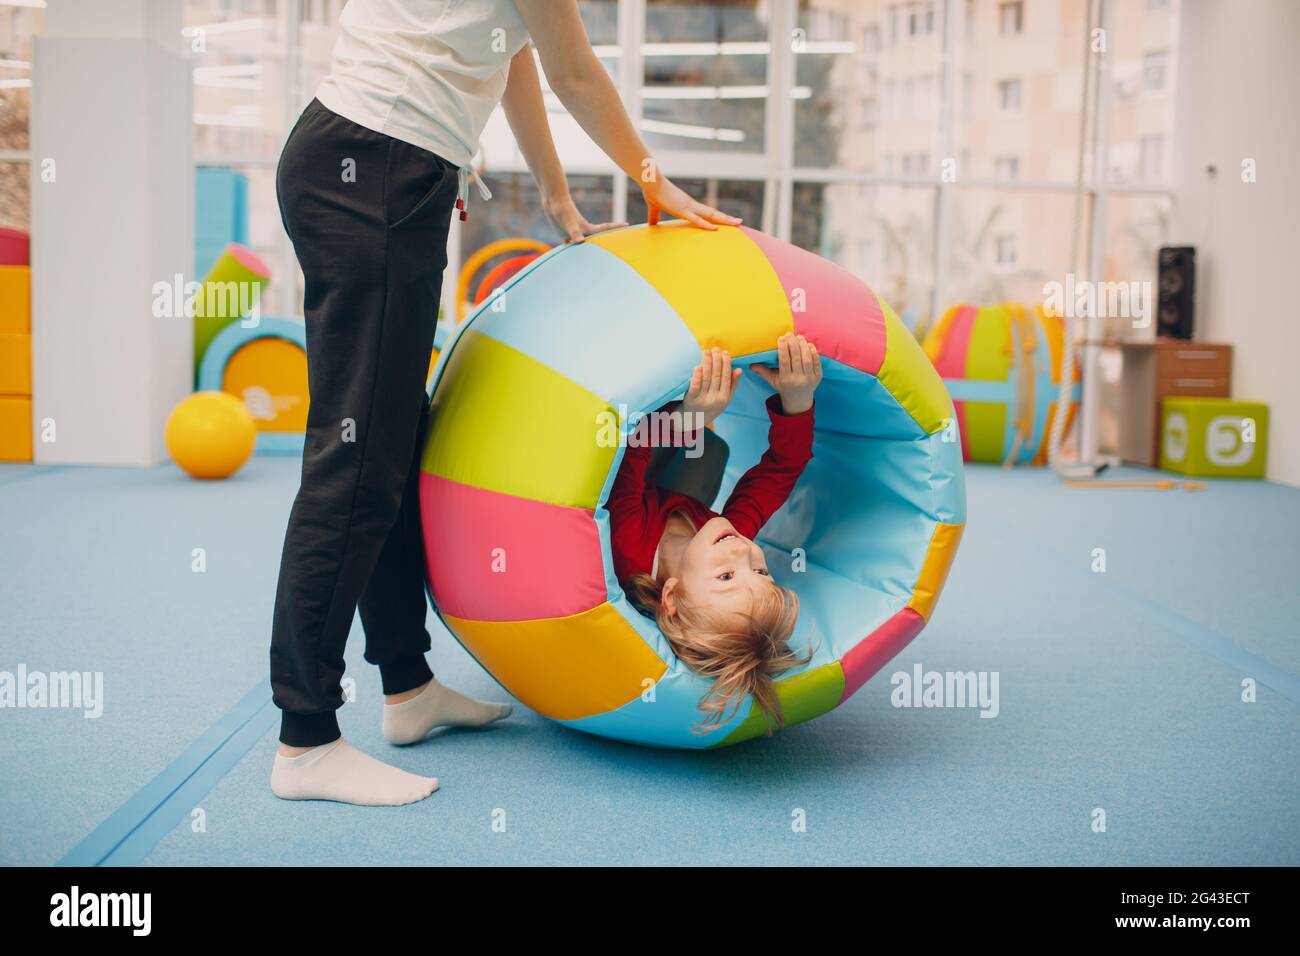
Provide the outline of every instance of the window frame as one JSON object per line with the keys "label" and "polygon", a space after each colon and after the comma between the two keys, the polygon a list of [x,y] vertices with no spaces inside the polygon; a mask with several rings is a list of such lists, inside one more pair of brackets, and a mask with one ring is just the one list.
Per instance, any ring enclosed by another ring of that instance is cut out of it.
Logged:
{"label": "window frame", "polygon": [[[941,53],[935,144],[923,174],[903,175],[891,156],[881,152],[877,172],[795,165],[794,158],[794,101],[791,95],[767,96],[764,149],[758,154],[721,154],[675,150],[656,154],[661,166],[673,177],[761,181],[764,185],[764,211],[760,228],[788,242],[792,231],[792,202],[795,183],[856,183],[868,185],[926,187],[932,191],[934,210],[931,273],[934,277],[931,315],[938,315],[943,305],[944,279],[948,272],[946,232],[949,207],[957,189],[995,189],[1008,192],[1076,192],[1074,181],[969,177],[963,161],[954,180],[944,176],[945,161],[959,150],[958,140],[965,76],[958,48],[973,35],[972,0],[932,0]],[[1088,274],[1100,275],[1105,251],[1109,194],[1175,197],[1168,163],[1163,163],[1160,181],[1115,182],[1102,159],[1109,145],[1109,95],[1113,54],[1107,52],[1098,61],[1100,100],[1091,112],[1085,130],[1085,148],[1091,152],[1093,170],[1080,186],[1081,198],[1089,204],[1083,246]],[[617,38],[621,51],[615,83],[631,116],[640,117],[640,90],[644,74],[645,0],[618,0]],[[790,40],[798,23],[798,0],[768,0],[768,89],[793,91],[796,56]],[[301,31],[305,0],[275,0],[286,16],[282,136],[288,135],[303,104]],[[906,32],[911,2],[900,0],[882,6],[873,41],[884,51],[906,40],[921,39]],[[276,165],[278,155],[194,156],[194,167],[263,167]],[[627,178],[610,164],[605,170],[582,170],[585,174],[610,175],[616,221],[626,217]],[[296,275],[297,265],[289,238],[280,231],[277,260],[284,275]],[[875,107],[877,122],[886,121],[898,110],[883,85]],[[1089,0],[1097,9],[1097,22],[1106,25],[1118,0]],[[460,266],[459,237],[454,224],[448,264],[453,276]],[[0,162],[31,164],[30,152],[9,150],[0,154]],[[1163,94],[1169,92],[1169,67],[1177,54],[1165,48]],[[926,22],[929,1],[914,2],[922,22]],[[524,171],[522,162],[501,168],[504,173]],[[1171,10],[1173,4],[1161,3],[1153,9]],[[448,296],[455,283],[443,283]]]}

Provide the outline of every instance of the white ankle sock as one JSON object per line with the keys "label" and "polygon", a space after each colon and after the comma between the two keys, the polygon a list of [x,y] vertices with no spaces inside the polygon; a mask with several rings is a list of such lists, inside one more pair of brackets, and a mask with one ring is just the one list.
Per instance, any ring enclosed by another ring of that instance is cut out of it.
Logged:
{"label": "white ankle sock", "polygon": [[271,789],[279,798],[291,800],[328,800],[358,805],[393,806],[415,802],[426,798],[439,787],[436,778],[420,777],[372,758],[341,739],[312,749],[296,757],[277,754],[271,777]]}
{"label": "white ankle sock", "polygon": [[513,708],[508,704],[479,701],[465,696],[439,683],[435,677],[417,697],[395,704],[385,704],[383,710],[383,735],[391,743],[400,745],[414,743],[424,738],[433,729],[440,726],[483,726],[508,716]]}

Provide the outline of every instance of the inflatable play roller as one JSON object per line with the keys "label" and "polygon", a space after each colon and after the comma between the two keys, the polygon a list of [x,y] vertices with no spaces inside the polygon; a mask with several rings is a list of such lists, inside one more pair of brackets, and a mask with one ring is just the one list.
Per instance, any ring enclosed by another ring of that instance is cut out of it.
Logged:
{"label": "inflatable play roller", "polygon": [[[827,712],[847,699],[915,637],[932,615],[966,521],[962,460],[951,401],[936,371],[894,313],[859,279],[825,260],[746,227],[705,231],[676,223],[620,229],[556,248],[527,266],[459,326],[436,367],[419,484],[430,595],[438,614],[458,640],[512,694],[537,712],[576,729],[635,743],[684,748],[723,747],[764,733],[750,700],[730,723],[705,736],[694,732],[707,683],[676,659],[656,625],[630,605],[612,571],[605,499],[623,455],[622,441],[639,416],[682,394],[703,347],[725,347],[738,365],[775,362],[775,340],[791,330],[809,337],[823,356],[824,380],[816,396],[814,456],[790,498],[758,536],[776,580],[800,593],[801,611],[791,646],[815,649],[811,662],[777,682],[788,727]],[[714,425],[732,449],[720,502],[766,448],[768,386],[747,372],[728,411]]]}
{"label": "inflatable play roller", "polygon": [[[1041,306],[1031,310],[1015,302],[989,306],[958,305],[947,309],[925,339],[924,348],[954,400],[962,441],[963,455],[966,461],[1044,464],[1059,394],[1064,331],[1061,319],[1045,314]],[[1067,433],[1079,400],[1077,368],[1066,425]]]}

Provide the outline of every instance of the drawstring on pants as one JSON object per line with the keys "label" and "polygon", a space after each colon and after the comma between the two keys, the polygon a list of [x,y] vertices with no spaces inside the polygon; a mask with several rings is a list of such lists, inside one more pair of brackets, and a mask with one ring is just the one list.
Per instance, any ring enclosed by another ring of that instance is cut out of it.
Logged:
{"label": "drawstring on pants", "polygon": [[480,176],[467,166],[458,167],[458,186],[456,207],[459,211],[459,219],[463,222],[468,220],[469,179],[473,179],[483,200],[486,201],[492,199],[492,193]]}

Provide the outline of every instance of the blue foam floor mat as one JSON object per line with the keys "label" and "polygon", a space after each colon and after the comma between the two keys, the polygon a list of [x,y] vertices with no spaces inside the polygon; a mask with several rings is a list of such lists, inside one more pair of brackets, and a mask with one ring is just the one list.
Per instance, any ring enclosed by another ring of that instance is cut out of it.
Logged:
{"label": "blue foam floor mat", "polygon": [[[353,743],[443,783],[432,799],[406,808],[372,809],[278,802],[267,787],[275,733],[266,731],[205,793],[191,794],[205,826],[195,827],[188,805],[171,829],[138,841],[142,862],[152,865],[264,864],[1300,864],[1300,808],[1295,775],[1300,749],[1297,640],[1300,490],[1252,482],[1212,482],[1204,493],[1069,490],[1040,470],[968,469],[971,520],[934,621],[904,653],[842,708],[772,739],[708,754],[654,751],[592,738],[550,724],[523,709],[491,730],[447,732],[412,748],[392,749],[380,740],[378,675],[362,661],[359,627],[348,652],[358,697],[340,717]],[[69,710],[0,710],[0,864],[51,864],[61,859],[223,719],[265,674],[267,634],[282,533],[299,466],[292,458],[257,458],[230,482],[194,483],[169,466],[146,470],[0,466],[0,669],[103,671],[105,712],[95,720]],[[926,670],[997,672],[1000,714],[985,720],[973,709],[904,709],[891,706],[889,676],[919,664]],[[443,680],[475,695],[504,700],[504,693],[432,620],[434,666]],[[1259,681],[1257,702],[1242,702],[1242,679]],[[203,548],[207,571],[192,571],[194,548]],[[1105,549],[1106,573],[1092,571],[1096,548]],[[1106,832],[1091,829],[1096,809],[1106,812]]]}

